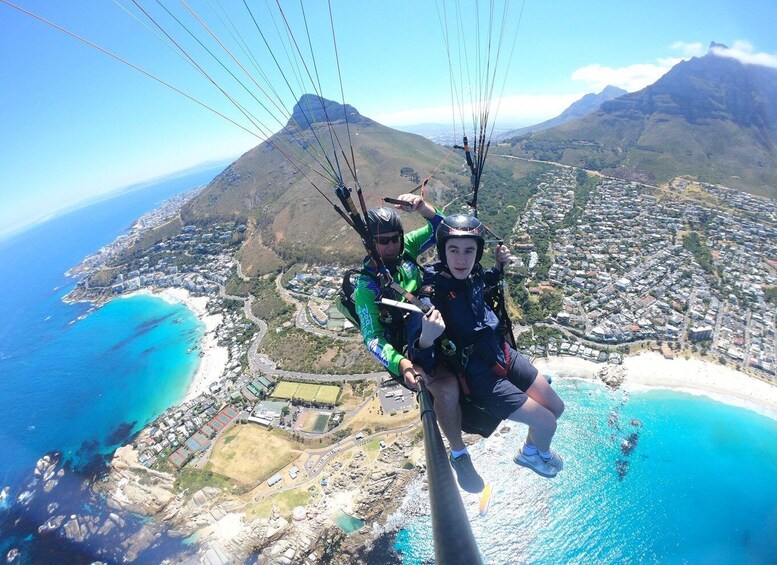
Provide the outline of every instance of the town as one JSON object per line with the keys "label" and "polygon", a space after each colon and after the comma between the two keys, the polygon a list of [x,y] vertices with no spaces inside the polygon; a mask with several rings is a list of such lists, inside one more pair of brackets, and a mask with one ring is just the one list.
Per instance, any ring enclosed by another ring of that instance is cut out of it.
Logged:
{"label": "town", "polygon": [[[776,375],[775,309],[763,289],[777,286],[777,261],[768,258],[777,255],[777,207],[772,202],[733,190],[679,180],[672,184],[669,193],[616,179],[601,179],[572,225],[563,225],[575,202],[576,173],[572,170],[554,169],[546,173],[539,186],[540,192],[518,219],[509,241],[516,256],[511,270],[525,273],[534,283],[527,290],[534,296],[560,289],[564,303],[557,312],[537,322],[560,331],[535,338],[524,351],[532,356],[575,355],[592,360],[618,362],[625,347],[643,344],[668,345],[710,355],[768,379]],[[290,280],[287,289],[309,297],[311,318],[324,328],[338,330],[349,325],[331,304],[345,269],[318,265]],[[682,241],[693,230],[702,231],[714,264],[703,266]],[[550,233],[554,234],[552,246],[538,252],[535,242]],[[696,197],[685,197],[692,186]],[[664,347],[665,355],[674,355],[670,347]]]}
{"label": "town", "polygon": [[[571,355],[598,362],[621,363],[624,354],[642,347],[660,348],[664,355],[705,355],[770,381],[775,379],[776,354],[774,297],[763,290],[777,287],[777,249],[777,208],[773,203],[740,192],[678,179],[664,190],[621,180],[596,177],[585,191],[578,169],[550,167],[540,178],[537,193],[517,215],[514,227],[507,239],[515,256],[507,276],[524,284],[529,302],[540,303],[544,295],[555,293],[562,299],[554,306],[549,301],[530,327],[517,326],[519,344],[528,356]],[[298,440],[320,434],[331,443],[337,430],[347,429],[348,414],[338,407],[341,386],[327,402],[276,393],[278,385],[306,380],[304,373],[293,377],[275,370],[272,362],[255,348],[262,337],[243,297],[226,295],[225,286],[235,274],[235,253],[246,227],[237,223],[183,227],[178,233],[155,243],[141,256],[125,253],[150,229],[171,220],[185,199],[179,199],[139,222],[132,232],[86,260],[81,272],[103,274],[108,266],[113,278],[96,285],[96,276],[85,276],[73,292],[106,298],[144,288],[184,287],[195,295],[209,296],[208,311],[224,315],[217,331],[218,343],[229,349],[229,361],[219,380],[207,392],[164,413],[136,439],[142,464],[152,467],[199,465],[218,435],[233,419],[285,430]],[[332,303],[346,269],[336,265],[311,265],[287,279],[284,292],[303,314],[283,323],[333,338],[359,340],[358,333]],[[411,410],[412,396],[381,389],[382,411]],[[295,422],[308,406],[328,423],[301,433]],[[343,380],[343,375],[318,375],[317,384]]]}

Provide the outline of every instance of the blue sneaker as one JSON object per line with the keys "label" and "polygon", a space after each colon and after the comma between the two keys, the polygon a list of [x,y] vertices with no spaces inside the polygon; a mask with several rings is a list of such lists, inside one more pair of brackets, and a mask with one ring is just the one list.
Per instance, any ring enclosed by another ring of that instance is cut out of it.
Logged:
{"label": "blue sneaker", "polygon": [[465,453],[456,458],[451,455],[449,459],[452,467],[456,473],[459,486],[464,490],[471,493],[478,493],[482,491],[485,486],[484,482],[475,469],[470,458],[469,454]]}
{"label": "blue sneaker", "polygon": [[[514,456],[513,461],[517,464],[523,466],[546,478],[554,478],[557,474],[559,469],[551,463],[554,460],[545,461],[538,452],[532,455],[525,455],[522,449]],[[561,462],[560,457],[557,462]]]}
{"label": "blue sneaker", "polygon": [[559,454],[552,448],[550,447],[551,457],[547,462],[558,471],[561,471],[564,467],[563,461]]}

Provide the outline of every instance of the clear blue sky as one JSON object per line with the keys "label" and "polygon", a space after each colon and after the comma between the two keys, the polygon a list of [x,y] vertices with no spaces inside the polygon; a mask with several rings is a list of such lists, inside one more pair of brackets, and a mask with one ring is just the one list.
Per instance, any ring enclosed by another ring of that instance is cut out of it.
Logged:
{"label": "clear blue sky", "polygon": [[[91,197],[205,161],[240,155],[261,140],[129,67],[0,1],[0,130],[0,236]],[[711,40],[728,45],[736,56],[777,67],[777,2],[770,0],[745,1],[551,1],[526,0],[515,51],[498,116],[502,125],[528,125],[553,117],[581,96],[612,83],[633,92],[651,83],[681,59],[704,54]],[[332,0],[345,99],[362,113],[391,127],[432,122],[452,124],[448,63],[437,12],[443,0],[394,0],[387,2]],[[219,91],[181,57],[121,8],[143,17],[132,0],[9,0],[111,51],[240,122],[247,122]],[[233,21],[267,79],[257,78],[259,85],[274,84],[287,111],[293,103],[240,0],[185,0],[254,75],[259,77],[222,22]],[[325,1],[304,2],[326,97],[340,101],[336,67],[331,55],[331,35]],[[154,1],[138,0],[163,26],[233,96],[253,106],[257,105]],[[292,66],[279,45],[275,24],[266,16],[267,3],[251,0],[250,4],[287,75],[293,76]],[[186,10],[182,1],[161,0],[226,63],[230,60]],[[296,38],[306,44],[297,1],[281,1]],[[257,109],[260,122],[273,131],[281,128],[273,118]],[[264,104],[270,104],[257,86],[241,75],[241,79]],[[522,3],[513,2],[512,30]],[[275,116],[284,121],[280,111],[270,107]],[[474,37],[474,20],[466,23]],[[460,2],[470,10],[475,2]]]}

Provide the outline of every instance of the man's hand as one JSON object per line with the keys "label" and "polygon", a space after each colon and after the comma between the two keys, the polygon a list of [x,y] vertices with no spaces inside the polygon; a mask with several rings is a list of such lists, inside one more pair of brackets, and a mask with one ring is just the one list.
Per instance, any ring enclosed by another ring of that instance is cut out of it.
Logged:
{"label": "man's hand", "polygon": [[504,245],[505,244],[501,244],[496,247],[495,252],[495,261],[499,269],[503,270],[505,265],[508,265],[511,261],[511,254],[509,248]]}
{"label": "man's hand", "polygon": [[418,195],[410,193],[398,195],[397,200],[403,201],[403,204],[394,204],[395,207],[401,210],[409,212],[417,212],[427,219],[431,219],[435,217],[436,211],[430,204],[426,203],[422,197]]}
{"label": "man's hand", "polygon": [[[419,386],[418,384],[419,378],[425,379],[426,375],[422,368],[414,365],[407,359],[403,359],[400,363],[400,367],[405,385],[412,389],[417,390]],[[404,364],[406,368],[402,368]]]}
{"label": "man's hand", "polygon": [[418,344],[421,349],[425,349],[432,346],[434,342],[444,331],[446,326],[441,314],[436,308],[431,307],[427,313],[422,317],[422,329]]}

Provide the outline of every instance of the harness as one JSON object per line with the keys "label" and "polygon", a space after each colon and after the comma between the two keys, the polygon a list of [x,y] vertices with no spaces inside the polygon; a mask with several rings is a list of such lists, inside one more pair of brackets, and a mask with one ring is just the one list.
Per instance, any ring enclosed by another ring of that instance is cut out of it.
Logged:
{"label": "harness", "polygon": [[[380,313],[378,320],[383,326],[386,332],[386,340],[398,351],[404,354],[407,348],[406,327],[406,321],[408,314],[396,308],[381,304],[382,298],[398,299],[402,298],[425,311],[429,308],[412,294],[406,290],[390,276],[383,276],[382,272],[377,272],[364,267],[360,269],[351,269],[345,272],[335,303],[339,311],[358,328],[362,325],[356,310],[354,295],[356,286],[351,277],[363,275],[373,281],[378,287],[375,303]],[[421,267],[413,256],[406,251],[400,256],[400,261],[407,261],[413,264],[420,272]]]}
{"label": "harness", "polygon": [[[471,358],[476,356],[489,367],[496,378],[507,378],[511,356],[508,337],[505,324],[500,320],[496,332],[489,326],[479,329],[474,336],[466,340],[456,335],[455,329],[447,327],[441,340],[436,344],[437,352],[443,360],[446,366],[457,376],[462,392],[466,396],[470,396],[471,392],[466,380],[466,370]],[[450,319],[450,311],[449,302],[438,295],[437,281],[442,277],[449,280],[451,276],[438,265],[435,268],[435,284],[423,286],[419,295],[438,298],[437,303],[443,317]],[[506,312],[503,302],[503,294],[490,292],[487,286],[484,292],[484,306],[489,307],[495,314],[499,310]],[[501,342],[504,359],[504,363],[500,362],[495,354],[484,347],[479,347],[481,340],[490,338],[494,333]],[[493,300],[501,298],[502,304],[494,304]]]}
{"label": "harness", "polygon": [[[417,306],[427,308],[414,295],[406,290],[390,276],[381,276],[381,273],[374,273],[365,269],[360,270],[377,283],[379,288],[375,303],[379,305],[380,316],[379,321],[387,328],[389,335],[387,339],[398,351],[404,352],[407,346],[405,332],[406,320],[408,313],[380,304],[381,298],[389,298],[396,299],[403,298]],[[409,261],[420,271],[420,267],[415,259],[405,251],[400,259]]]}

